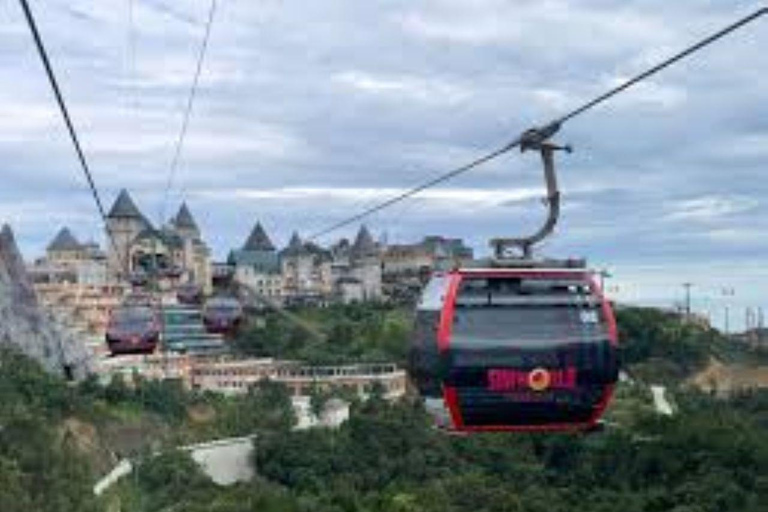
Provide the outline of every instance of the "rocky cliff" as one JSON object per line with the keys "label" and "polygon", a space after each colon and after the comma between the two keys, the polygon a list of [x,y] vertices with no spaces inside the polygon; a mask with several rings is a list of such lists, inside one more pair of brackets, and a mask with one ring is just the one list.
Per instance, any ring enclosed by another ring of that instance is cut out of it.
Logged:
{"label": "rocky cliff", "polygon": [[81,378],[89,372],[90,368],[88,351],[83,343],[57,326],[50,316],[40,306],[26,271],[25,265],[15,240],[13,232],[8,225],[4,225],[0,233],[0,347],[9,345],[17,348],[27,355],[37,360],[48,370],[76,379]]}

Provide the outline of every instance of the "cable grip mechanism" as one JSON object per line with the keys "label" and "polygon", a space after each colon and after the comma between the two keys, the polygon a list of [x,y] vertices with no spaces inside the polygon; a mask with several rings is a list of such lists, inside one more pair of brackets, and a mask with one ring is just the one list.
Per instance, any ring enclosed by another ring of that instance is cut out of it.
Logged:
{"label": "cable grip mechanism", "polygon": [[552,233],[558,220],[560,212],[560,194],[558,186],[554,160],[554,151],[572,152],[571,146],[554,144],[548,140],[559,128],[559,123],[554,123],[540,129],[532,129],[524,132],[520,139],[520,148],[521,152],[532,150],[539,151],[542,157],[547,194],[544,201],[548,208],[548,215],[543,225],[535,232],[529,236],[517,238],[497,238],[490,240],[496,262],[526,262],[532,259],[534,245],[542,241]]}

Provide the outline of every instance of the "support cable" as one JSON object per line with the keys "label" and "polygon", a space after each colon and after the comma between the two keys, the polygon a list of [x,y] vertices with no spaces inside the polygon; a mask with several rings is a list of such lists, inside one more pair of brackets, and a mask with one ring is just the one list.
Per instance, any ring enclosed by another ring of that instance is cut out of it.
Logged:
{"label": "support cable", "polygon": [[701,40],[650,68],[541,127],[528,130],[509,143],[467,164],[447,172],[352,216],[346,218],[314,233],[307,239],[314,240],[365,218],[434,186],[452,179],[529,142],[542,142],[553,135],[568,121],[587,112],[591,109],[689,56],[753,21],[768,13],[768,7],[763,7]]}
{"label": "support cable", "polygon": [[198,88],[203,65],[209,44],[211,32],[217,9],[217,0],[211,0],[203,38],[197,58],[196,66],[186,105],[178,138],[176,142],[173,156],[170,166],[161,206],[160,219],[161,225],[157,228],[161,228],[165,220],[165,213],[168,199],[177,171],[180,161]]}
{"label": "support cable", "polygon": [[[107,233],[117,257],[122,261],[113,234],[109,228],[107,214],[84,152],[81,146],[78,135],[70,116],[64,97],[57,80],[33,14],[27,0],[19,0],[25,16],[26,21],[35,42],[36,47],[55,97],[77,155],[83,173],[100,216],[106,228]],[[124,261],[117,262],[126,270]]]}

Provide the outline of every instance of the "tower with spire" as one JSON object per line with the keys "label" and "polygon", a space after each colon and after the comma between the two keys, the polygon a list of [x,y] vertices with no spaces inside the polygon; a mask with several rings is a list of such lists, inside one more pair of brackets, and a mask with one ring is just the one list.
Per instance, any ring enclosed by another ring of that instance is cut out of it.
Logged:
{"label": "tower with spire", "polygon": [[331,300],[333,288],[331,264],[332,260],[331,252],[309,241],[302,241],[298,234],[294,232],[287,247],[280,252],[280,265],[283,282],[283,293],[287,303],[300,304],[324,304]]}
{"label": "tower with spire", "polygon": [[130,271],[131,264],[130,259],[130,249],[133,242],[140,233],[148,227],[148,222],[139,210],[126,189],[122,189],[109,212],[107,216],[107,244],[108,266],[110,274],[119,279],[125,279]]}
{"label": "tower with spire", "polygon": [[157,270],[158,274],[169,281],[194,282],[209,291],[212,285],[210,250],[202,240],[200,230],[187,204],[183,202],[177,213],[167,225],[155,228],[136,205],[127,190],[122,189],[107,216],[107,248],[109,272],[113,279],[123,282],[136,272],[151,272]]}
{"label": "tower with spire", "polygon": [[282,280],[278,255],[275,247],[260,222],[256,223],[241,248],[231,251],[227,260],[228,265],[234,269],[234,278],[236,282],[249,287],[261,295],[268,298],[277,303],[282,302]]}

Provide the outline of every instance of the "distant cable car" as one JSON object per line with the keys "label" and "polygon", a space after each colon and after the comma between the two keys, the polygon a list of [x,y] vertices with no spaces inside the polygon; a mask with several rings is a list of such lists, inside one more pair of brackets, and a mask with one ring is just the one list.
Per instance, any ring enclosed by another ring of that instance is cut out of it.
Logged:
{"label": "distant cable car", "polygon": [[232,297],[217,296],[209,299],[205,304],[203,310],[203,318],[207,331],[211,333],[230,334],[236,331],[242,322],[243,314],[243,309],[241,304],[236,298]]}
{"label": "distant cable car", "polygon": [[111,314],[105,337],[111,355],[134,354],[146,354],[154,352],[160,338],[161,326],[159,312],[152,305],[136,301],[132,302],[129,301],[114,309]]}
{"label": "distant cable car", "polygon": [[199,285],[192,283],[186,283],[179,286],[176,291],[177,299],[180,304],[191,305],[201,304],[203,297],[203,290]]}
{"label": "distant cable car", "polygon": [[589,271],[582,269],[496,269],[463,269],[434,276],[426,288],[417,310],[417,330],[410,356],[411,374],[430,411],[441,426],[457,431],[530,430],[572,430],[593,428],[607,405],[617,378],[617,332],[612,310]]}

